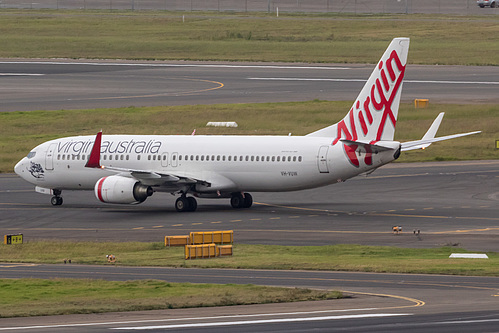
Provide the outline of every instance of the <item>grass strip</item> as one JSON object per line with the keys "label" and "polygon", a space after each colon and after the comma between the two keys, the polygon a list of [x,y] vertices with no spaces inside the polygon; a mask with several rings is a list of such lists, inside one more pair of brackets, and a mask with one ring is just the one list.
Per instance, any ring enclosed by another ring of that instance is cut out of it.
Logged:
{"label": "grass strip", "polygon": [[[148,107],[134,107],[109,109],[14,112],[0,113],[0,152],[0,172],[12,172],[15,163],[37,145],[49,140],[65,136],[82,135],[94,135],[101,129],[107,134],[151,134],[156,135],[179,134],[191,134],[194,128],[198,135],[209,134],[240,135],[287,135],[291,132],[295,135],[303,135],[334,123],[342,119],[351,106],[351,102],[335,102],[314,100],[307,102],[234,104]],[[499,159],[499,150],[495,149],[499,119],[499,105],[470,105],[432,104],[429,108],[415,110],[411,102],[400,106],[395,140],[404,141],[416,140],[421,138],[439,112],[447,112],[438,133],[439,136],[477,130],[484,131],[478,135],[437,143],[424,151],[405,152],[398,161],[402,162],[456,160]],[[230,121],[237,121],[239,128],[217,128],[205,126],[208,121]]]}
{"label": "grass strip", "polygon": [[466,253],[470,251],[453,247],[446,247],[427,249],[417,249],[380,246],[346,245],[314,246],[287,246],[234,244],[234,256],[210,259],[184,260],[184,247],[167,248],[161,243],[123,242],[103,242],[33,241],[24,244],[16,245],[0,245],[0,262],[51,263],[62,263],[64,258],[71,258],[73,263],[82,264],[108,264],[105,255],[113,253],[117,259],[116,265],[215,268],[276,269],[332,270],[345,271],[439,274],[489,276],[499,276],[499,254],[492,252],[486,252],[490,259],[449,259],[450,253]]}
{"label": "grass strip", "polygon": [[253,13],[120,12],[45,10],[3,10],[0,19],[0,58],[68,58],[188,60],[319,62],[336,63],[375,63],[392,38],[402,36],[411,37],[410,64],[478,65],[499,65],[499,57],[491,56],[499,53],[499,45],[495,38],[499,27],[497,19],[492,18],[444,15],[334,15],[283,14],[279,17]]}
{"label": "grass strip", "polygon": [[250,285],[230,285],[174,283],[157,280],[117,281],[110,282],[102,280],[84,279],[0,279],[0,317],[11,317],[95,313],[125,311],[133,311],[201,307],[241,305],[321,300],[343,298],[341,292],[312,290],[311,289],[270,287]]}

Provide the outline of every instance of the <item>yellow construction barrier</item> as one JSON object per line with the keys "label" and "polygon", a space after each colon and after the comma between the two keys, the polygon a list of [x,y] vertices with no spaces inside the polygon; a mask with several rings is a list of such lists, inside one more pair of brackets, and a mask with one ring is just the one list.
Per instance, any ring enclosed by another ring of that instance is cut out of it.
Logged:
{"label": "yellow construction barrier", "polygon": [[165,246],[171,247],[172,246],[184,246],[189,244],[189,236],[165,236]]}
{"label": "yellow construction barrier", "polygon": [[429,105],[429,99],[416,99],[415,98],[414,103],[415,108],[427,108]]}
{"label": "yellow construction barrier", "polygon": [[195,245],[196,244],[207,244],[211,243],[222,244],[229,244],[233,243],[233,229],[228,231],[224,231],[204,232],[191,232],[189,236],[189,244]]}
{"label": "yellow construction barrier", "polygon": [[185,248],[185,259],[207,258],[211,258],[216,256],[216,244],[205,244],[201,245],[186,245]]}
{"label": "yellow construction barrier", "polygon": [[15,244],[22,244],[23,242],[23,234],[19,234],[15,235],[4,235],[4,244],[8,245]]}
{"label": "yellow construction barrier", "polygon": [[231,245],[220,245],[219,247],[218,245],[216,249],[217,253],[217,257],[224,256],[232,256],[233,254],[233,246]]}

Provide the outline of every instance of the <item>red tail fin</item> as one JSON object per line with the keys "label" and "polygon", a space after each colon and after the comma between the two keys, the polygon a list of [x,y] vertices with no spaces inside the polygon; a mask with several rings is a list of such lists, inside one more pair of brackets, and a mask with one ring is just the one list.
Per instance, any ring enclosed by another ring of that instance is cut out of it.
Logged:
{"label": "red tail fin", "polygon": [[92,168],[100,168],[100,155],[102,136],[102,131],[101,131],[97,133],[91,153],[89,159],[86,164],[85,167]]}

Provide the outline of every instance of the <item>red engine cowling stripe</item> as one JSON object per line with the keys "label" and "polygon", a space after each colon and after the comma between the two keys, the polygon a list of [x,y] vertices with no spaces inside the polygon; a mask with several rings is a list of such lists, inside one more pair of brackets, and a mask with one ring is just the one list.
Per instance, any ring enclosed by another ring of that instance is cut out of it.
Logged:
{"label": "red engine cowling stripe", "polygon": [[99,180],[97,190],[98,199],[102,202],[105,202],[102,195],[102,187],[103,183],[106,179],[108,177],[103,177],[103,178]]}

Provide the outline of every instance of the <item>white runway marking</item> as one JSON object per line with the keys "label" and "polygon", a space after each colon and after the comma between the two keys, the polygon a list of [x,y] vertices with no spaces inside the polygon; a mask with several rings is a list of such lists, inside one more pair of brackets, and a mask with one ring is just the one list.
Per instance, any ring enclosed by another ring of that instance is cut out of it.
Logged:
{"label": "white runway marking", "polygon": [[9,330],[22,330],[37,329],[58,328],[69,327],[102,326],[125,324],[129,325],[132,324],[139,324],[150,323],[184,321],[205,320],[216,320],[236,318],[268,317],[279,316],[285,316],[308,315],[323,313],[336,313],[345,312],[368,311],[372,311],[381,310],[378,308],[360,308],[358,309],[350,309],[328,310],[322,310],[302,312],[280,313],[251,314],[245,315],[238,315],[216,316],[207,317],[185,318],[153,319],[147,320],[125,321],[98,322],[90,323],[68,323],[64,324],[42,325],[11,327],[0,327],[0,331]]}
{"label": "white runway marking", "polygon": [[[362,79],[344,79],[338,78],[340,79],[322,78],[268,78],[250,77],[249,80],[257,80],[280,81],[320,81],[343,82],[365,82],[368,80]],[[499,85],[499,82],[493,81],[488,82],[484,81],[449,81],[427,80],[404,80],[404,83],[421,83],[428,84],[426,83],[435,84],[466,84],[489,85]]]}
{"label": "white runway marking", "polygon": [[158,63],[135,63],[91,62],[63,62],[41,61],[0,61],[0,64],[38,64],[45,65],[43,64],[52,65],[80,65],[103,66],[125,66],[148,67],[194,67],[217,68],[256,68],[269,69],[267,68],[276,69],[308,69],[331,70],[346,70],[351,68],[345,67],[315,66],[296,66],[274,65],[240,65],[218,64],[180,64]]}
{"label": "white runway marking", "polygon": [[0,73],[0,76],[44,76],[45,74],[26,73]]}
{"label": "white runway marking", "polygon": [[178,324],[172,325],[150,326],[134,327],[112,328],[115,330],[138,330],[161,329],[191,328],[222,326],[247,325],[250,324],[264,324],[275,323],[296,322],[318,321],[329,320],[351,319],[370,318],[374,318],[398,316],[407,316],[412,314],[382,314],[369,314],[349,315],[331,316],[317,317],[295,318],[274,319],[262,320],[241,321],[221,322],[198,323]]}

